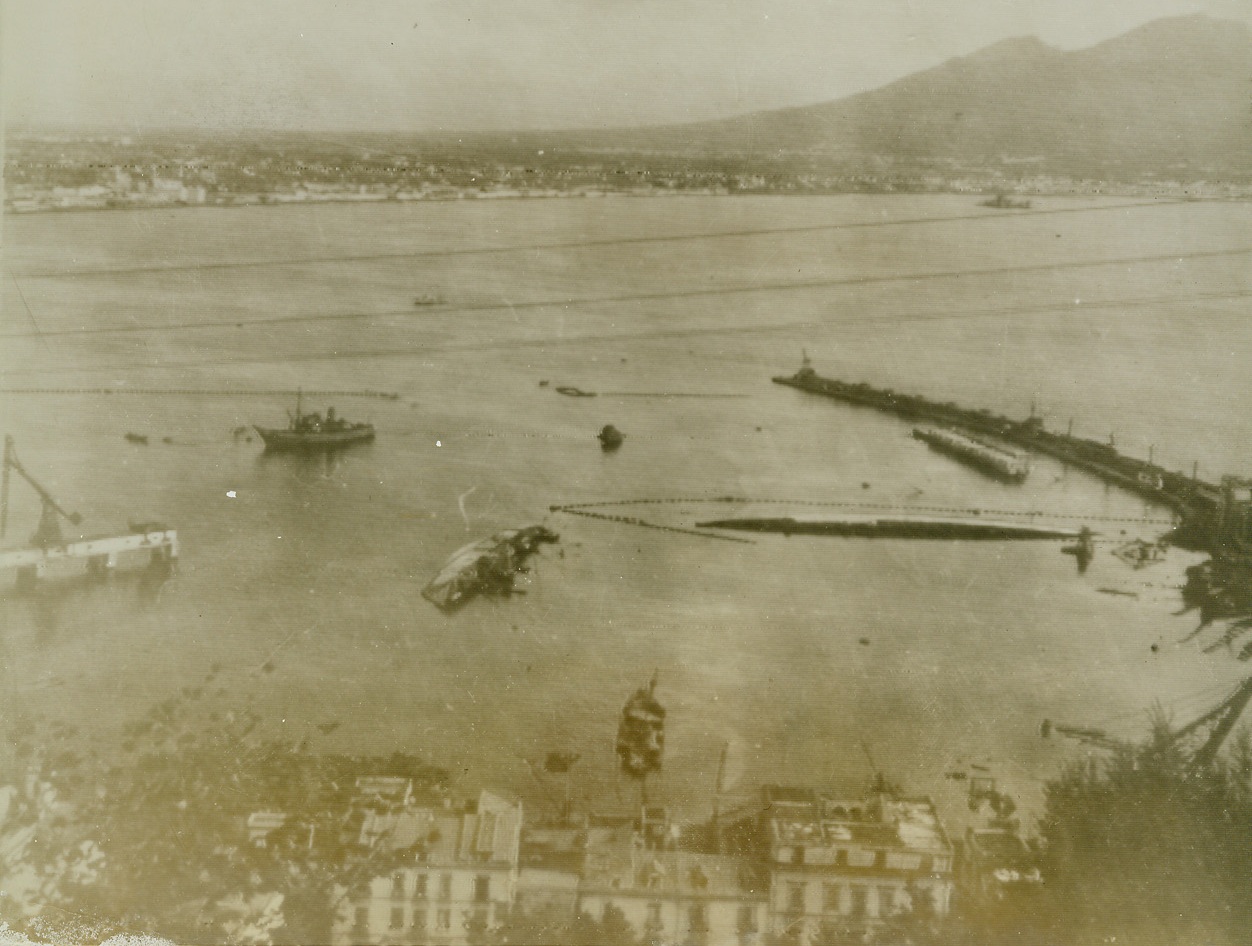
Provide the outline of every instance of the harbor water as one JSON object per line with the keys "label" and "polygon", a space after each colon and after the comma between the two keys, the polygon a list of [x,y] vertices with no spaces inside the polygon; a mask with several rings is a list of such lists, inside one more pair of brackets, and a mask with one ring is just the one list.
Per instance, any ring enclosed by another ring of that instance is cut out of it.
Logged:
{"label": "harbor water", "polygon": [[[0,598],[0,715],[65,720],[104,747],[120,743],[120,726],[218,667],[228,698],[256,708],[274,733],[338,751],[415,751],[452,770],[461,785],[513,791],[538,813],[556,805],[529,765],[555,749],[583,755],[571,779],[577,799],[598,810],[631,802],[634,789],[615,778],[613,744],[621,702],[655,673],[668,717],[665,768],[648,793],[690,816],[708,811],[723,745],[730,792],[769,781],[863,787],[870,775],[861,742],[890,777],[937,800],[959,830],[965,785],[944,774],[980,765],[1033,812],[1044,780],[1082,749],[1038,736],[1043,718],[1135,735],[1157,701],[1182,721],[1200,713],[1249,671],[1177,613],[1186,552],[1136,572],[1109,553],[1121,542],[1164,532],[1170,513],[1041,457],[1024,484],[998,483],[912,439],[907,422],[770,383],[809,355],[820,373],[1025,417],[1034,405],[1049,426],[1094,438],[1208,479],[1252,470],[1252,341],[1249,210],[1243,203],[1038,199],[1030,213],[1004,213],[957,195],[398,202],[30,215],[5,220],[0,422],[30,470],[92,535],[157,520],[179,530],[181,566],[170,580],[48,581],[38,594]],[[919,542],[740,533],[740,543],[557,511],[550,506],[651,501],[580,509],[686,529],[708,519],[859,511],[988,512],[1097,532],[1097,558],[1082,576],[1057,542]],[[453,550],[502,529],[542,522],[560,533],[510,599],[482,598],[446,615],[419,595]],[[304,407],[374,423],[378,439],[329,459],[265,454],[247,425],[282,426],[296,390],[395,393],[395,398],[306,394]],[[19,544],[38,524],[38,499],[15,481],[7,545]],[[603,452],[595,436],[608,423],[626,435],[620,450]],[[572,385],[597,397],[564,397],[555,387]]]}

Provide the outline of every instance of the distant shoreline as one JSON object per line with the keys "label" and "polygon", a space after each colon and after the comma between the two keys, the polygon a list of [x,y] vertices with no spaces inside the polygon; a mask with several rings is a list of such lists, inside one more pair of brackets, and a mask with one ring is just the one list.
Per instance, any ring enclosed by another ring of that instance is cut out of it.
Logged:
{"label": "distant shoreline", "polygon": [[[414,204],[489,201],[527,201],[589,199],[670,199],[686,197],[783,197],[787,198],[861,196],[942,196],[984,198],[1002,192],[995,189],[860,189],[799,191],[792,189],[733,190],[725,189],[657,189],[645,191],[594,190],[538,193],[472,193],[431,196],[351,195],[263,198],[259,195],[247,195],[230,201],[124,203],[23,207],[6,200],[3,210],[5,215],[22,216],[110,212],[129,213],[168,210],[227,210],[337,204]],[[978,202],[991,213],[997,210],[1020,214],[1032,213],[1029,200],[1052,198],[1136,198],[1188,202],[1243,202],[1252,200],[1252,186],[1229,185],[1220,189],[1206,188],[1163,189],[1131,186],[1106,186],[1049,190],[1025,190],[1008,192],[1025,204],[999,207]]]}

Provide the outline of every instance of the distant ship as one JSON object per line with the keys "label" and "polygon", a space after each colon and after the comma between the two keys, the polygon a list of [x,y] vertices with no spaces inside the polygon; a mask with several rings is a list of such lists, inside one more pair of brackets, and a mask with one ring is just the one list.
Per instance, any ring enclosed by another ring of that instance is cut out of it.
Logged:
{"label": "distant ship", "polygon": [[288,427],[284,429],[253,426],[269,451],[313,451],[337,449],[357,443],[372,441],[375,436],[374,426],[369,423],[350,423],[337,416],[333,407],[328,409],[324,418],[316,412],[308,414],[302,412],[301,399],[298,394],[295,414],[291,415]]}
{"label": "distant ship", "polygon": [[1031,209],[1031,201],[1027,199],[1017,199],[1011,198],[1003,193],[999,193],[992,197],[981,202],[981,206],[989,207],[999,209],[1021,209],[1019,210]]}

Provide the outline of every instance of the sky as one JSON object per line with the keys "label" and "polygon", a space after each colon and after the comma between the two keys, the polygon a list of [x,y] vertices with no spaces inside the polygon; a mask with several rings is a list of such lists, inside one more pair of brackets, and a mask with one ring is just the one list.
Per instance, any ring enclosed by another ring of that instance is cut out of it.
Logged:
{"label": "sky", "polygon": [[1010,37],[1033,35],[1064,50],[1089,46],[1161,17],[1200,13],[1252,21],[1252,0],[249,0],[0,0],[0,97],[7,126],[68,125],[128,129],[182,127],[435,132],[616,126],[691,121],[828,100],[865,90]]}

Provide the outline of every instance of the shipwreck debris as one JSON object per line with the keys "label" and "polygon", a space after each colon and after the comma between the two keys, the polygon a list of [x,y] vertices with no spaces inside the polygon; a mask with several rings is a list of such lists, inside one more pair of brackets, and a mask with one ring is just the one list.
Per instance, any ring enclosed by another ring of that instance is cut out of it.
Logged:
{"label": "shipwreck debris", "polygon": [[461,548],[445,564],[438,574],[421,592],[423,597],[445,611],[454,611],[475,595],[483,593],[505,595],[513,593],[515,576],[528,570],[527,560],[536,553],[541,545],[559,542],[559,535],[544,526],[534,525],[519,529],[505,530]]}
{"label": "shipwreck debris", "polygon": [[621,446],[624,440],[624,434],[614,426],[610,424],[604,426],[597,436],[603,450],[607,452],[615,450]]}
{"label": "shipwreck debris", "polygon": [[637,690],[623,706],[615,747],[621,772],[640,783],[642,804],[647,804],[646,781],[649,775],[661,769],[664,749],[666,710],[656,698],[657,674],[654,674],[648,685]]}
{"label": "shipwreck debris", "polygon": [[1079,574],[1085,573],[1094,556],[1095,548],[1093,534],[1089,528],[1085,526],[1080,530],[1077,542],[1062,548],[1062,553],[1075,556]]}
{"label": "shipwreck debris", "polygon": [[1136,570],[1146,567],[1164,560],[1167,548],[1167,543],[1164,539],[1153,542],[1142,539],[1135,539],[1113,550],[1113,554],[1121,560]]}
{"label": "shipwreck debris", "polygon": [[1080,538],[1081,533],[1071,528],[999,521],[930,516],[887,516],[847,514],[835,516],[754,517],[731,518],[697,523],[697,527],[779,533],[786,535],[815,535],[845,537],[920,539],[1016,540],[1070,538]]}

